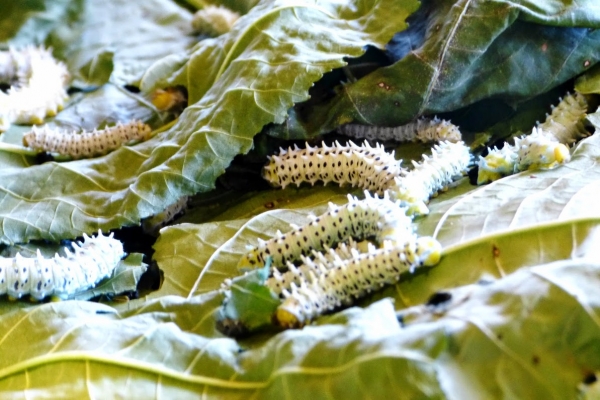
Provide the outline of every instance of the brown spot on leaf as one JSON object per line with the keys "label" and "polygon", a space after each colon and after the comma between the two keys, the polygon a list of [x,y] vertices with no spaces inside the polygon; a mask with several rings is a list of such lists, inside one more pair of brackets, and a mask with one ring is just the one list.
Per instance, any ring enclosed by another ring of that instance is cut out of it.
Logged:
{"label": "brown spot on leaf", "polygon": [[492,249],[494,258],[498,258],[500,255],[500,249],[495,245],[494,244]]}

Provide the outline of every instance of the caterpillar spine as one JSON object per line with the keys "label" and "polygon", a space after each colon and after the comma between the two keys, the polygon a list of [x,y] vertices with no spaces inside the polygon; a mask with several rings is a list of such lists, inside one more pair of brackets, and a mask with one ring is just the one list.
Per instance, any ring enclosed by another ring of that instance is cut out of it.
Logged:
{"label": "caterpillar spine", "polygon": [[94,130],[91,132],[65,132],[44,126],[40,128],[35,127],[23,136],[23,144],[28,147],[40,152],[49,152],[72,157],[74,159],[90,157],[107,154],[125,144],[136,141],[142,141],[147,139],[151,132],[151,128],[140,121],[132,121],[125,124],[119,123],[115,126],[106,128],[102,130]]}
{"label": "caterpillar spine", "polygon": [[113,234],[104,237],[100,230],[97,236],[91,238],[84,234],[84,242],[73,243],[74,254],[65,249],[67,256],[63,257],[58,255],[49,259],[43,258],[38,249],[37,258],[25,258],[18,254],[13,258],[6,258],[0,257],[0,295],[7,294],[11,297],[18,298],[28,294],[35,299],[39,300],[52,295],[66,298],[78,292],[94,286],[100,280],[110,275],[121,259],[125,255],[121,242],[113,238]]}
{"label": "caterpillar spine", "polygon": [[399,203],[391,201],[387,195],[380,199],[372,196],[365,190],[365,199],[361,200],[349,195],[347,204],[339,207],[330,203],[329,211],[318,217],[306,225],[295,228],[285,234],[278,232],[278,236],[267,241],[260,241],[258,246],[242,257],[237,267],[241,269],[251,269],[264,267],[267,257],[271,257],[275,267],[284,267],[288,261],[293,263],[302,255],[309,254],[312,249],[319,251],[344,241],[351,237],[357,239],[364,239],[373,235],[378,243],[388,240],[395,242],[403,241],[408,236],[412,235],[413,229],[411,220]]}
{"label": "caterpillar spine", "polygon": [[338,132],[343,135],[359,139],[403,142],[412,141],[430,142],[437,141],[446,141],[457,142],[462,140],[462,134],[457,126],[448,121],[434,117],[433,119],[427,118],[421,118],[405,125],[393,127],[384,127],[356,124],[346,124],[338,127]]}
{"label": "caterpillar spine", "polygon": [[303,280],[299,286],[291,283],[291,291],[283,290],[285,299],[277,309],[276,314],[276,319],[279,325],[285,328],[300,327],[318,316],[344,306],[351,305],[353,301],[372,291],[377,290],[387,284],[392,284],[398,281],[402,273],[408,272],[419,266],[434,266],[439,262],[441,255],[441,244],[431,237],[410,238],[406,243],[384,247],[342,262],[334,268],[330,269],[318,276],[311,273],[310,279]]}

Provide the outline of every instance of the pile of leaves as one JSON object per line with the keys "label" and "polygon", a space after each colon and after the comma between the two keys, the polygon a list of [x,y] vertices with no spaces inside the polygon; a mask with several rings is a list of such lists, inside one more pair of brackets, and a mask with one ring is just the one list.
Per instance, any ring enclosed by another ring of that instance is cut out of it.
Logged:
{"label": "pile of leaves", "polygon": [[[215,328],[223,296],[219,291],[223,279],[239,276],[236,265],[246,246],[307,221],[307,214],[322,212],[328,201],[344,204],[349,188],[323,187],[254,191],[263,185],[259,173],[268,153],[297,139],[319,142],[338,126],[352,121],[385,126],[402,124],[417,117],[437,114],[458,124],[474,151],[521,132],[528,133],[568,89],[593,96],[599,93],[600,6],[594,1],[379,0],[222,1],[242,15],[230,32],[212,39],[192,31],[191,15],[205,4],[155,0],[141,2],[73,0],[0,1],[0,41],[8,46],[48,45],[73,75],[69,105],[51,122],[55,125],[84,128],[137,118],[162,131],[150,140],[94,159],[56,162],[4,151],[0,152],[0,242],[28,251],[31,241],[57,242],[87,233],[119,229],[129,253],[137,246],[124,232],[135,232],[142,219],[154,215],[183,196],[194,195],[194,207],[175,225],[162,230],[151,255],[165,277],[160,289],[129,301],[104,303],[77,300],[40,304],[0,300],[0,393],[9,397],[181,397],[350,398],[405,396],[427,398],[569,398],[599,395],[595,372],[600,369],[600,266],[598,248],[600,217],[595,198],[600,188],[600,138],[593,135],[577,144],[570,163],[549,171],[525,171],[480,188],[465,178],[430,203],[430,215],[415,221],[419,234],[435,236],[445,247],[441,263],[432,269],[421,270],[354,307],[322,318],[302,330],[260,332],[244,339],[227,338]],[[189,106],[175,119],[151,105],[150,94],[166,87],[185,87]],[[18,144],[28,127],[14,126],[0,137],[1,144]],[[419,159],[426,147],[414,143],[397,148],[403,159]],[[95,294],[121,292],[123,280],[117,279]],[[600,114],[588,115],[591,132],[600,126]],[[239,312],[253,312],[256,303],[239,306]]]}

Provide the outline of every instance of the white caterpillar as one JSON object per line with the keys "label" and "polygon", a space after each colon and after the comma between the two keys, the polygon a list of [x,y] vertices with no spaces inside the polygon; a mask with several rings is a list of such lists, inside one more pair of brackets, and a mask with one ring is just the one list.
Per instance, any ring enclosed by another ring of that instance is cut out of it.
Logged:
{"label": "white caterpillar", "polygon": [[[284,289],[291,290],[291,282],[300,285],[303,280],[308,278],[310,274],[319,275],[323,272],[323,268],[333,268],[339,260],[347,260],[356,257],[360,252],[356,242],[350,238],[348,243],[340,243],[335,249],[327,248],[323,253],[313,250],[311,251],[313,257],[300,256],[303,264],[297,267],[293,264],[289,262],[287,263],[288,271],[282,273],[277,268],[273,268],[272,272],[272,276],[267,279],[265,285],[270,288],[273,293],[280,295]],[[368,251],[370,251],[373,247],[369,242]]]}
{"label": "white caterpillar", "polygon": [[32,47],[27,47],[20,50],[11,49],[0,53],[0,80],[12,85],[6,94],[0,91],[0,131],[7,130],[12,123],[39,124],[48,116],[55,116],[63,107],[65,102],[68,97],[65,88],[69,78],[69,74],[64,64],[54,59],[48,49]]}
{"label": "white caterpillar", "polygon": [[74,254],[65,249],[67,257],[56,256],[50,259],[43,258],[38,250],[37,258],[25,258],[18,254],[13,258],[6,258],[0,257],[0,295],[6,294],[13,298],[19,298],[25,295],[29,295],[35,299],[39,300],[52,295],[63,298],[67,298],[75,293],[94,286],[100,280],[110,275],[124,255],[123,247],[120,241],[113,239],[113,235],[105,236],[99,231],[96,237],[91,238],[84,234],[84,242],[73,243]]}
{"label": "white caterpillar", "polygon": [[365,199],[361,201],[349,194],[347,204],[339,207],[330,203],[328,212],[318,217],[308,224],[301,227],[293,227],[293,230],[285,234],[278,232],[276,237],[266,241],[259,240],[259,246],[248,253],[239,261],[238,268],[243,269],[251,269],[264,267],[267,257],[272,257],[273,267],[284,267],[288,261],[293,263],[302,255],[310,254],[311,250],[320,251],[344,241],[349,238],[362,239],[373,236],[378,243],[389,240],[395,243],[404,241],[407,236],[411,236],[413,231],[412,222],[398,202],[391,201],[387,196],[381,199],[372,197],[365,191]]}
{"label": "white caterpillar", "polygon": [[307,144],[307,149],[281,149],[279,156],[269,156],[269,163],[263,168],[263,177],[273,185],[284,188],[288,185],[293,183],[299,186],[303,181],[313,184],[318,181],[322,181],[326,184],[332,181],[341,185],[348,184],[374,192],[382,194],[395,177],[400,176],[403,172],[399,162],[394,157],[394,153],[387,153],[381,145],[371,147],[366,141],[362,147],[350,142],[347,146],[343,146],[336,142],[333,146],[329,147],[324,144],[321,148],[312,148]]}
{"label": "white caterpillar", "polygon": [[187,208],[189,196],[183,196],[174,203],[170,205],[162,212],[142,220],[142,228],[145,233],[153,236],[157,236],[160,229],[164,227],[172,221],[177,215],[184,213]]}
{"label": "white caterpillar", "polygon": [[552,111],[550,115],[546,115],[546,120],[537,126],[538,130],[554,138],[558,142],[569,145],[585,137],[589,136],[589,132],[585,128],[584,123],[584,119],[587,114],[588,104],[586,97],[578,93],[568,94],[563,98],[560,98],[559,104],[552,107]]}
{"label": "white caterpillar", "polygon": [[429,211],[426,205],[430,198],[440,191],[446,190],[447,186],[456,178],[466,173],[471,162],[471,155],[469,149],[463,142],[453,143],[445,141],[433,147],[431,156],[423,156],[423,161],[419,163],[413,161],[414,168],[404,176],[395,178],[394,184],[389,186],[388,192],[391,199],[401,201],[402,205],[408,207],[408,213],[412,215],[427,215]]}
{"label": "white caterpillar", "polygon": [[140,121],[132,121],[125,124],[118,123],[116,126],[90,132],[63,132],[58,130],[54,130],[44,126],[40,128],[34,127],[33,130],[25,134],[23,138],[23,144],[28,147],[40,152],[48,152],[71,157],[75,159],[107,154],[125,144],[135,141],[141,141],[146,140],[151,132],[151,128]]}
{"label": "white caterpillar", "polygon": [[502,149],[494,148],[488,148],[488,155],[479,159],[478,185],[484,184],[527,169],[550,169],[568,162],[570,158],[570,152],[567,146],[588,135],[583,122],[587,112],[588,104],[584,96],[576,93],[565,96],[546,118],[545,122],[533,128],[531,134],[516,138],[514,145],[505,144]]}
{"label": "white caterpillar", "polygon": [[292,290],[283,292],[285,299],[276,311],[276,319],[279,325],[286,328],[301,327],[316,317],[340,307],[352,304],[354,300],[385,285],[397,282],[401,274],[410,271],[419,266],[434,266],[439,262],[441,255],[441,244],[431,237],[413,237],[404,243],[373,250],[366,254],[362,254],[350,260],[344,261],[340,260],[335,268],[327,270],[317,276],[313,275],[308,279],[303,280],[299,286],[291,284]]}
{"label": "white caterpillar", "polygon": [[338,132],[343,135],[355,138],[363,138],[371,140],[406,142],[407,141],[413,141],[430,142],[447,140],[445,141],[457,142],[462,140],[462,134],[457,126],[448,121],[434,117],[433,119],[425,118],[421,118],[405,125],[394,127],[385,127],[357,124],[348,124],[342,125],[338,128]]}
{"label": "white caterpillar", "polygon": [[484,184],[518,172],[530,169],[550,169],[570,161],[570,152],[567,146],[557,141],[553,137],[534,127],[531,134],[516,138],[514,146],[506,143],[502,149],[495,148],[489,149],[487,157],[480,157],[478,165],[479,169],[478,174],[478,184]]}
{"label": "white caterpillar", "polygon": [[238,13],[222,6],[207,5],[195,13],[192,20],[192,26],[195,31],[214,37],[227,33],[240,16]]}
{"label": "white caterpillar", "polygon": [[331,147],[299,149],[284,151],[278,156],[272,156],[269,163],[263,168],[263,176],[273,184],[284,187],[292,182],[299,185],[303,182],[315,183],[320,180],[326,183],[333,181],[340,184],[349,183],[380,195],[388,193],[391,199],[401,201],[403,205],[408,207],[408,213],[412,215],[423,215],[429,213],[426,204],[431,197],[448,186],[457,176],[461,176],[466,172],[471,161],[470,149],[462,142],[453,143],[448,141],[443,141],[438,145],[434,145],[431,157],[424,156],[421,163],[413,162],[414,169],[409,172],[400,167],[400,162],[395,160],[394,153],[387,153],[380,144],[372,148],[365,142],[364,146],[357,146],[351,142],[349,146],[342,146],[337,143]]}

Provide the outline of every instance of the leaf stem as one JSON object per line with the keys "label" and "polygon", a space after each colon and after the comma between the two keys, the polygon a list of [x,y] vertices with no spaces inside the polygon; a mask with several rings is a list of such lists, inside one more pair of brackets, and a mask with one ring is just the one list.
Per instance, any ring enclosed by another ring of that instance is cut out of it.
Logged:
{"label": "leaf stem", "polygon": [[2,142],[0,142],[0,151],[16,154],[19,154],[29,156],[34,156],[38,154],[39,153],[34,150],[23,146]]}
{"label": "leaf stem", "polygon": [[177,118],[155,130],[150,133],[149,138],[151,138],[155,136],[160,133],[164,132],[168,130],[175,125],[176,122],[178,122],[179,118]]}

